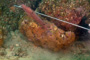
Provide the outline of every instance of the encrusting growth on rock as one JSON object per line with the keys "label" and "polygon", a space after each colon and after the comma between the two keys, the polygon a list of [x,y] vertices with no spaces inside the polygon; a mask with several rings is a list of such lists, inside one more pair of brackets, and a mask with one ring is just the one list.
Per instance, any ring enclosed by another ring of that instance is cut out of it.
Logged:
{"label": "encrusting growth on rock", "polygon": [[[37,11],[45,14],[59,19],[69,22],[75,24],[79,25],[83,17],[87,14],[88,14],[88,13],[90,9],[89,7],[90,5],[87,0],[43,0],[41,4],[40,2],[39,8],[38,6]],[[51,22],[52,20],[53,24],[54,22],[57,27],[58,25],[58,27],[63,29],[67,31],[75,31],[76,29],[76,27],[72,25],[58,21],[50,19]]]}
{"label": "encrusting growth on rock", "polygon": [[47,21],[43,21],[48,24],[48,30],[44,29],[38,24],[36,22],[32,21],[34,19],[30,19],[28,16],[29,19],[27,19],[23,20],[20,27],[20,31],[28,38],[28,40],[32,41],[35,45],[50,49],[54,51],[58,51],[62,48],[68,46],[75,40],[75,36],[74,32],[69,31],[65,32],[64,30],[60,29],[52,23],[51,23]]}
{"label": "encrusting growth on rock", "polygon": [[[32,41],[35,45],[50,49],[54,51],[58,51],[62,48],[69,45],[70,44],[75,40],[75,34],[73,32],[69,31],[65,32],[64,30],[60,29],[56,26],[55,27],[54,23],[51,23],[46,20],[44,20],[40,19],[40,17],[36,15],[34,11],[33,11],[28,7],[24,5],[22,5],[23,10],[27,13],[28,16],[24,17],[20,27],[20,31],[28,38],[28,40]],[[43,28],[41,27],[46,26],[46,29],[45,27]],[[43,25],[44,22],[45,25]]]}

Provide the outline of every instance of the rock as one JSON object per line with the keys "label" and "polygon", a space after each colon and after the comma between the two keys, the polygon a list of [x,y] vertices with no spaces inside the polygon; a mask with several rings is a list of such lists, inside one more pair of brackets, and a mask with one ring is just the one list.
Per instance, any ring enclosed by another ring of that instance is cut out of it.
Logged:
{"label": "rock", "polygon": [[61,29],[60,29],[52,23],[51,23],[47,21],[43,21],[48,25],[48,29],[47,30],[42,28],[41,26],[36,23],[37,22],[31,21],[34,20],[29,18],[27,19],[26,19],[22,22],[24,23],[21,23],[20,29],[21,33],[23,33],[28,39],[28,40],[32,41],[35,45],[50,49],[50,50],[57,51],[58,51],[62,48],[68,46],[75,40],[75,36],[74,32],[69,31],[65,31]]}
{"label": "rock", "polygon": [[[71,23],[78,24],[80,23],[82,18],[83,18],[83,15],[84,17],[86,13],[87,15],[90,9],[89,8],[90,6],[88,1],[86,0],[56,0],[58,1],[54,0],[43,0],[42,2],[37,9],[38,12],[41,12],[47,15],[55,17],[59,19],[67,21]],[[71,31],[75,31],[76,29],[76,27],[72,25],[58,21],[50,19],[50,21],[51,21],[57,25],[55,26],[59,26],[58,27],[68,31],[70,30]]]}

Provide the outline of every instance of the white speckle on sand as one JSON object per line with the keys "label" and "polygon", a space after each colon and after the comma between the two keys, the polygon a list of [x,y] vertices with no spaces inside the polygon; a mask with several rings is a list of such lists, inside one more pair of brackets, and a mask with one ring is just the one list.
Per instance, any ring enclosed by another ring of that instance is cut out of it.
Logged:
{"label": "white speckle on sand", "polygon": [[16,44],[16,47],[20,46],[18,45],[20,44]]}

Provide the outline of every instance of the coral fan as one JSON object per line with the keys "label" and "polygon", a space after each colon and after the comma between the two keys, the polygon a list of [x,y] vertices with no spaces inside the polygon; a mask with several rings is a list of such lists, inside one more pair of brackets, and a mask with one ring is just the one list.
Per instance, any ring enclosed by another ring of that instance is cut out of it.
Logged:
{"label": "coral fan", "polygon": [[[85,16],[85,13],[89,11],[90,10],[88,10],[90,5],[89,4],[87,0],[43,0],[41,4],[40,4],[38,9],[36,10],[39,11],[48,15],[61,19],[75,24],[79,24],[80,23],[83,16]],[[52,20],[57,26],[64,29],[64,30],[68,30],[75,31],[76,28],[74,26],[61,22],[54,20]]]}
{"label": "coral fan", "polygon": [[48,30],[44,29],[38,24],[35,22],[34,23],[34,19],[27,17],[22,18],[25,20],[23,21],[22,22],[20,26],[20,30],[28,39],[28,40],[32,41],[35,45],[50,49],[54,51],[58,51],[62,48],[69,45],[70,44],[75,40],[75,34],[73,32],[69,31],[65,32],[64,30],[57,28],[54,24],[47,21],[43,21],[47,24],[48,24]]}

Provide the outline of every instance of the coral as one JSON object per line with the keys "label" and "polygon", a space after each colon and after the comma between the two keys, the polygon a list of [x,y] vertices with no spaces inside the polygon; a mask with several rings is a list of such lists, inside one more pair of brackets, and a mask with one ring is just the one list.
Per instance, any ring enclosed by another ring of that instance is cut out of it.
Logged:
{"label": "coral", "polygon": [[[83,15],[84,17],[86,13],[87,15],[90,9],[90,7],[89,9],[90,5],[88,1],[86,0],[43,0],[41,4],[40,4],[38,9],[36,10],[38,11],[46,14],[50,16],[56,17],[56,18],[70,22],[75,24],[79,24],[80,23],[82,18],[83,18]],[[69,30],[74,31],[76,30],[76,27],[73,26],[65,23],[54,20],[52,20],[57,26],[64,29],[64,30],[68,30],[69,32]]]}
{"label": "coral", "polygon": [[22,6],[23,10],[27,13],[28,17],[26,15],[27,19],[24,19],[21,24],[20,29],[21,32],[25,35],[27,36],[25,37],[29,38],[27,39],[31,41],[36,45],[46,48],[50,49],[54,51],[58,51],[62,48],[72,43],[75,39],[75,34],[74,33],[70,31],[66,32],[61,29],[57,28],[54,24],[47,21],[45,20],[44,22],[41,18],[40,20],[40,17],[36,15],[34,11],[30,8],[26,6],[24,4],[20,5]]}
{"label": "coral", "polygon": [[34,21],[35,20],[31,18],[26,16],[26,19],[25,18],[25,17],[24,17],[22,22],[20,26],[20,31],[27,37],[29,41],[32,41],[35,45],[50,49],[50,50],[57,51],[58,51],[62,48],[68,46],[75,40],[75,36],[74,32],[69,31],[65,32],[64,30],[60,29],[52,23],[49,22],[45,20],[44,22],[47,24],[48,28],[48,30],[44,29],[38,24]]}

